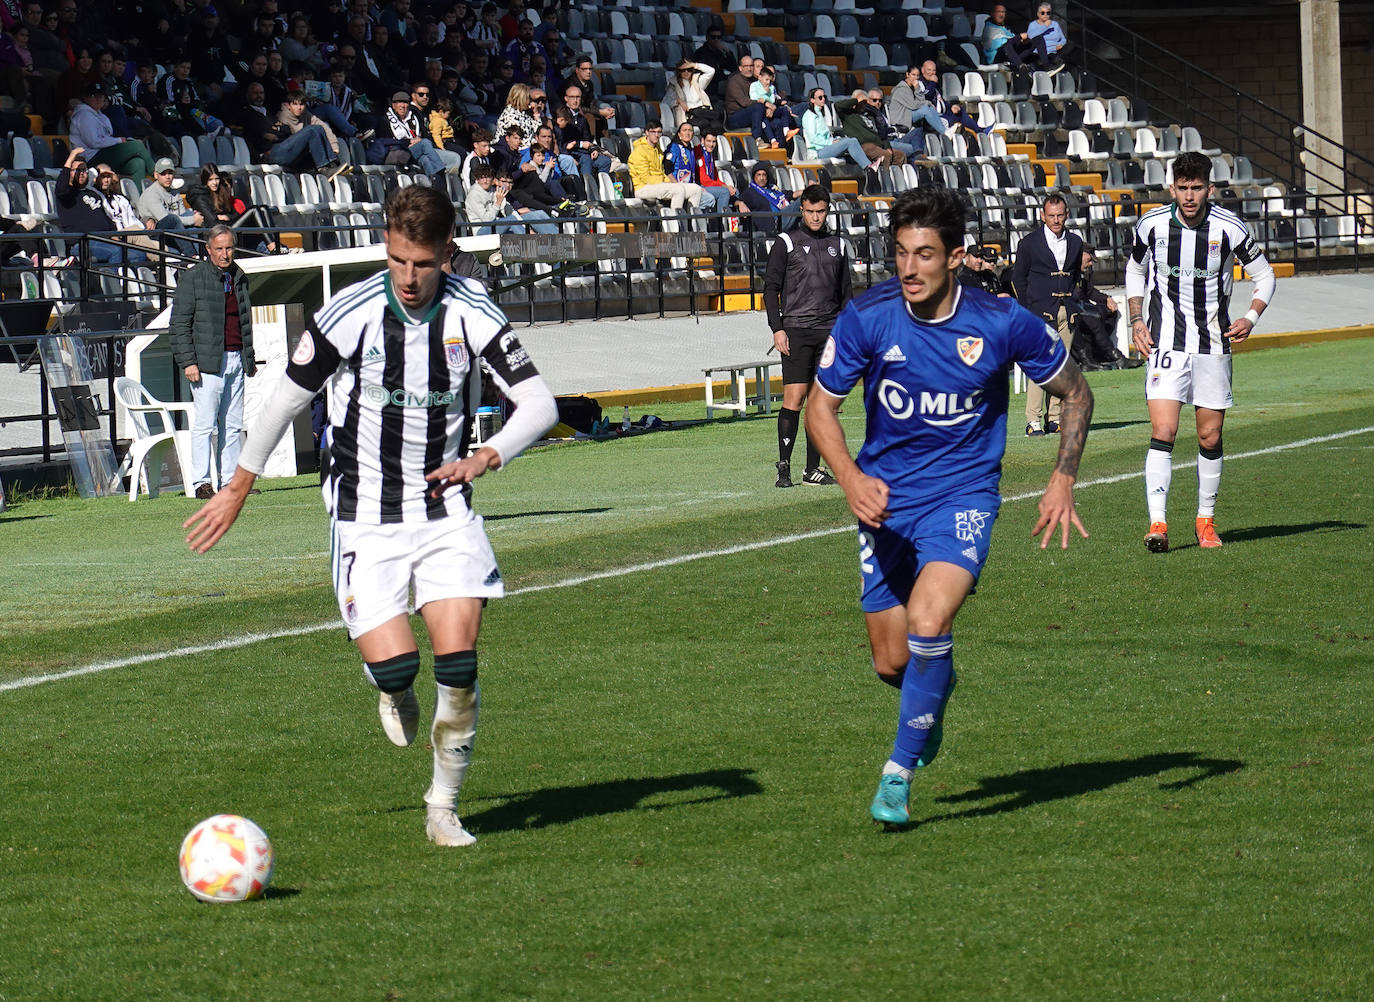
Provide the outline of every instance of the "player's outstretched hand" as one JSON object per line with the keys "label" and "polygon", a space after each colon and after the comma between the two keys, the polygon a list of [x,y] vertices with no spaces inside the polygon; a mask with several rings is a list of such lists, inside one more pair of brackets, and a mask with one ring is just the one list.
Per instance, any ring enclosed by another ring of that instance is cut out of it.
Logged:
{"label": "player's outstretched hand", "polygon": [[880,479],[858,472],[857,467],[851,475],[840,481],[851,511],[865,524],[875,527],[880,526],[890,515],[887,506],[889,495],[889,486]]}
{"label": "player's outstretched hand", "polygon": [[434,484],[430,491],[431,497],[440,497],[449,486],[468,483],[483,475],[487,471],[497,469],[501,464],[500,454],[490,447],[482,446],[471,455],[463,459],[444,464],[426,475],[426,479]]}
{"label": "player's outstretched hand", "polygon": [[199,509],[183,523],[183,528],[188,530],[187,543],[194,552],[205,554],[226,534],[237,518],[252,486],[256,476],[247,473],[240,468],[226,485],[217,492]]}
{"label": "player's outstretched hand", "polygon": [[1253,329],[1253,325],[1248,318],[1243,316],[1232,322],[1226,333],[1226,337],[1233,342],[1240,342],[1246,340],[1250,335]]}
{"label": "player's outstretched hand", "polygon": [[1046,549],[1057,528],[1061,532],[1061,549],[1068,549],[1070,524],[1086,539],[1089,535],[1078,516],[1073,498],[1072,480],[1057,473],[1051,476],[1051,480],[1039,503],[1039,517],[1031,533],[1032,537],[1041,536],[1041,548]]}

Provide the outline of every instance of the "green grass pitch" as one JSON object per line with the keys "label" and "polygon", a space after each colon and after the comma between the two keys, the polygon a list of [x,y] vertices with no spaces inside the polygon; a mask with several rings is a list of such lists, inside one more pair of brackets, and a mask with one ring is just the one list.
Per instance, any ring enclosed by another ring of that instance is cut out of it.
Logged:
{"label": "green grass pitch", "polygon": [[[460,813],[480,840],[471,849],[438,850],[424,840],[421,802],[430,764],[424,739],[404,751],[388,745],[327,587],[326,521],[311,478],[268,482],[224,543],[204,558],[187,553],[180,525],[193,501],[27,501],[0,517],[0,1000],[865,999],[1367,999],[1374,996],[1372,881],[1374,582],[1374,341],[1239,355],[1218,522],[1226,547],[1202,552],[1190,539],[1196,484],[1186,411],[1171,495],[1174,552],[1147,555],[1141,470],[1147,435],[1139,371],[1091,375],[1098,403],[1077,499],[1092,538],[1042,552],[1028,536],[1055,440],[1025,440],[1014,412],[991,562],[955,628],[959,688],[949,708],[943,754],[913,785],[913,829],[885,834],[867,820],[867,805],[893,734],[896,694],[872,678],[856,595],[855,545],[839,490],[773,489],[774,422],[740,419],[615,441],[542,449],[479,483],[477,495],[512,594],[489,608],[481,640],[482,726]],[[175,851],[196,820],[226,810],[253,817],[273,838],[278,867],[267,899],[230,907],[199,904],[179,885]],[[122,666],[28,686],[23,680],[113,662]],[[842,417],[856,446],[863,412],[856,394]],[[699,415],[697,405],[642,409],[675,418]]]}

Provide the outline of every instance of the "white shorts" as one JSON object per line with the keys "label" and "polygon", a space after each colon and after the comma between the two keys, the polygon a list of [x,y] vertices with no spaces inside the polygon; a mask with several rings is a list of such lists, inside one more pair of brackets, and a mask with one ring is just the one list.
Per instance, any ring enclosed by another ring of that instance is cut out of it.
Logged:
{"label": "white shorts", "polygon": [[[333,580],[340,611],[351,638],[357,638],[398,615],[406,614],[435,600],[450,598],[491,598],[504,596],[504,585],[480,516],[467,520],[447,518],[430,522],[377,525],[336,521],[332,523],[331,557]],[[411,585],[415,588],[413,607],[409,602]]]}
{"label": "white shorts", "polygon": [[1212,410],[1226,410],[1233,406],[1232,385],[1232,358],[1230,354],[1206,355],[1173,350],[1156,350],[1150,354],[1146,374],[1146,401],[1158,399],[1175,400]]}

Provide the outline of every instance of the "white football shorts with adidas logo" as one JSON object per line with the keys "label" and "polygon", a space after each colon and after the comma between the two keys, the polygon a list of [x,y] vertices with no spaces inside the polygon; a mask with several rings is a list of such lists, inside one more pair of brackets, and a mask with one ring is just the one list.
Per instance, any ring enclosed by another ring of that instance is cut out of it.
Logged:
{"label": "white football shorts with adidas logo", "polygon": [[[504,584],[480,517],[475,515],[469,519],[449,517],[432,521],[378,525],[332,520],[331,537],[332,574],[339,608],[350,637],[355,639],[399,615],[407,614],[435,600],[450,598],[503,598]],[[414,591],[413,607],[409,601],[412,584]]]}
{"label": "white football shorts with adidas logo", "polygon": [[1214,410],[1225,410],[1233,407],[1232,382],[1232,354],[1197,354],[1176,350],[1163,350],[1156,348],[1149,356],[1146,378],[1146,401],[1157,399],[1177,400],[1183,403]]}

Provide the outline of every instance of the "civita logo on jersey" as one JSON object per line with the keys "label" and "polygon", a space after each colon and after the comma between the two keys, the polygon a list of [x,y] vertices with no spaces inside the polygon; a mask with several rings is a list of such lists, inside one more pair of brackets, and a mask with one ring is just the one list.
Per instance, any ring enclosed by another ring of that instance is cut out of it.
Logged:
{"label": "civita logo on jersey", "polygon": [[[937,427],[952,427],[977,418],[982,399],[981,390],[967,395],[955,393],[936,393],[921,391],[919,401],[920,417],[928,424]],[[894,420],[907,420],[917,412],[917,402],[902,384],[893,379],[884,379],[878,386],[877,394],[880,403]]]}
{"label": "civita logo on jersey", "polygon": [[364,384],[361,389],[361,394],[364,399],[380,406],[386,406],[422,408],[451,405],[456,397],[454,391],[432,392],[424,394],[417,394],[401,388],[389,391],[383,386],[375,384]]}

